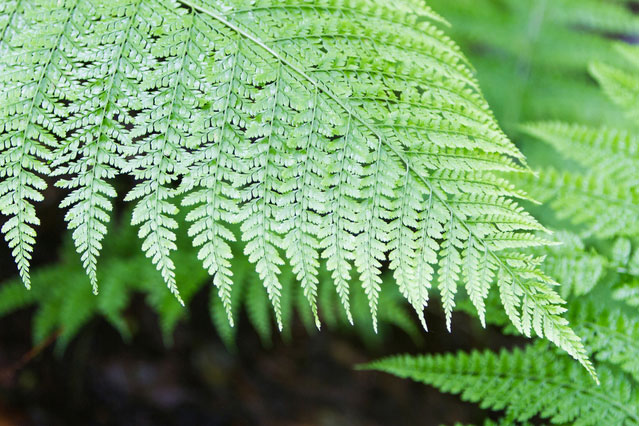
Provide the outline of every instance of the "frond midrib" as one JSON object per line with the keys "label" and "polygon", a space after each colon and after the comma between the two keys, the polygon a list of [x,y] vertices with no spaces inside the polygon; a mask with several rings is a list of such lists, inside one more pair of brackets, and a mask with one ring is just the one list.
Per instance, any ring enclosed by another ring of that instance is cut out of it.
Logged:
{"label": "frond midrib", "polygon": [[[403,154],[403,152],[394,147],[374,126],[369,123],[347,105],[324,84],[317,81],[303,70],[277,52],[256,36],[245,30],[227,19],[221,14],[209,8],[199,5],[191,0],[177,0],[181,3],[195,10],[197,10],[217,20],[238,34],[256,44],[270,54],[282,64],[287,66],[302,77],[319,90],[323,92],[341,107],[344,111],[357,120],[369,130],[376,137],[386,145],[392,152],[398,158],[419,178],[446,208],[464,227],[467,231],[472,233],[472,231],[465,222],[451,207],[445,197],[435,191],[433,186],[429,179],[424,177],[411,163]],[[514,279],[517,279],[514,273],[504,264],[496,253],[485,246],[485,242],[481,240],[482,245],[488,250],[499,265],[505,268]],[[522,289],[526,288],[520,282]]]}

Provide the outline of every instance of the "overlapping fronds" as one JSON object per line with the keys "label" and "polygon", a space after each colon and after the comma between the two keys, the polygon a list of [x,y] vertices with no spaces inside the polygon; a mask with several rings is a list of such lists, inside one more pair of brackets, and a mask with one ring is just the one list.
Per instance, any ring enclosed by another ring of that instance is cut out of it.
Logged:
{"label": "overlapping fronds", "polygon": [[116,192],[111,181],[118,175],[131,175],[137,182],[124,199],[135,204],[132,222],[138,226],[143,251],[160,272],[170,290],[180,299],[175,272],[177,194],[186,193],[182,203],[191,224],[189,233],[232,321],[232,223],[239,223],[245,252],[263,283],[281,329],[283,322],[282,265],[290,264],[319,325],[317,311],[318,275],[324,261],[346,311],[350,313],[349,284],[354,275],[361,281],[376,328],[382,269],[387,259],[400,291],[422,319],[433,280],[440,291],[449,329],[458,286],[464,285],[484,321],[483,300],[495,280],[509,318],[524,334],[546,336],[592,370],[578,338],[561,317],[563,300],[551,289],[552,281],[538,270],[539,259],[518,254],[515,249],[545,244],[533,231],[544,229],[513,200],[523,195],[495,173],[525,171],[522,155],[499,129],[459,48],[435,26],[442,19],[426,6],[408,14],[400,2],[360,0],[275,1],[153,0],[18,0],[2,4],[1,58],[0,211],[9,218],[2,227],[25,284],[30,285],[29,263],[35,240],[35,205],[46,186],[45,175],[63,176],[56,183],[70,192],[62,205],[76,246],[93,287],[97,290],[97,263]]}

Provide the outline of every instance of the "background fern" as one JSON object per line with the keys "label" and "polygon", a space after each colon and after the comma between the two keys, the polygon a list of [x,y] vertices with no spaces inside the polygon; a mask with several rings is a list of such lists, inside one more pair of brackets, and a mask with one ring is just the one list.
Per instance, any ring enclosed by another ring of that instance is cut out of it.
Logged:
{"label": "background fern", "polygon": [[638,424],[639,395],[626,376],[602,366],[597,368],[601,377],[601,386],[593,387],[589,378],[568,359],[559,356],[545,345],[537,343],[524,350],[516,349],[510,352],[504,351],[498,354],[490,352],[464,354],[390,358],[372,363],[368,367],[392,373],[402,377],[409,377],[440,388],[444,392],[459,393],[464,400],[482,403],[482,407],[498,410],[505,409],[512,420],[525,421],[539,414],[557,424],[569,423],[584,425],[612,424],[621,425]]}
{"label": "background fern", "polygon": [[[517,128],[522,122],[534,120],[559,120],[585,123],[627,126],[621,111],[608,101],[588,75],[589,64],[593,61],[619,67],[624,61],[611,48],[615,38],[633,39],[639,32],[639,20],[631,9],[633,2],[624,0],[615,1],[597,0],[580,1],[574,0],[543,1],[529,0],[500,0],[458,1],[434,0],[428,3],[452,23],[451,34],[468,55],[477,71],[481,85],[498,118],[510,135],[517,135]],[[518,138],[518,142],[525,143],[524,139]]]}

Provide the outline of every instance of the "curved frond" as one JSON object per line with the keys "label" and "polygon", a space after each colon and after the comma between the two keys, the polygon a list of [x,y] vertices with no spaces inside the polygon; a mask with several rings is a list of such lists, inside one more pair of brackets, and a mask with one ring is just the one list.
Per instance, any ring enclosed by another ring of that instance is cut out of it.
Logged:
{"label": "curved frond", "polygon": [[532,231],[544,229],[515,201],[525,195],[496,173],[528,171],[522,154],[499,128],[460,49],[436,25],[443,20],[426,6],[407,13],[408,3],[365,0],[270,1],[184,0],[44,1],[24,0],[3,6],[2,56],[0,60],[2,109],[0,208],[9,218],[3,229],[26,284],[37,219],[32,201],[40,201],[45,182],[40,175],[64,175],[58,184],[71,191],[62,206],[91,283],[97,288],[97,261],[115,195],[112,179],[126,173],[137,181],[124,200],[135,203],[132,221],[139,229],[143,252],[150,258],[172,293],[180,300],[174,264],[179,197],[182,193],[192,238],[231,319],[232,253],[230,224],[238,223],[245,252],[262,282],[280,328],[289,312],[282,284],[282,267],[290,264],[318,326],[318,273],[324,260],[346,312],[350,312],[350,278],[358,276],[376,329],[382,271],[388,261],[401,291],[421,318],[435,274],[449,328],[459,283],[465,286],[483,320],[483,302],[494,278],[509,317],[524,334],[544,336],[576,358],[594,374],[580,341],[561,316],[563,300],[551,289],[553,281],[539,271],[537,258],[517,255],[515,250],[547,243]]}
{"label": "curved frond", "polygon": [[617,104],[625,110],[631,119],[637,119],[639,116],[639,108],[637,105],[637,99],[639,99],[639,81],[636,68],[633,73],[599,62],[595,62],[591,64],[589,69],[591,73],[598,81],[607,95]]}

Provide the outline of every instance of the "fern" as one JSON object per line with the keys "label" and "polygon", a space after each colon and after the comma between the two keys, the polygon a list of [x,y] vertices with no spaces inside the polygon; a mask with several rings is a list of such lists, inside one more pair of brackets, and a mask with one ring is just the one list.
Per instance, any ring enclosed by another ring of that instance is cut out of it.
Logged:
{"label": "fern", "polygon": [[[639,171],[639,156],[637,136],[631,132],[603,128],[599,129],[553,122],[554,123],[538,123],[525,126],[524,130],[550,144],[563,154],[577,161],[585,168],[585,172],[559,171],[549,168],[539,173],[539,178],[527,177],[517,181],[533,195],[542,201],[552,200],[552,206],[561,218],[570,218],[573,222],[584,225],[586,235],[594,235],[605,238],[617,235],[631,236],[637,234],[639,229],[639,197],[637,176]],[[589,209],[581,209],[582,205],[588,205]]]}
{"label": "fern", "polygon": [[603,308],[591,302],[579,305],[575,304],[574,313],[571,312],[571,320],[576,324],[579,331],[582,335],[589,351],[597,361],[619,366],[624,371],[631,375],[635,380],[639,380],[639,362],[637,358],[639,351],[638,341],[639,333],[639,320],[636,316],[624,312],[616,306],[611,308]]}
{"label": "fern", "polygon": [[[520,182],[533,195],[542,200],[554,199],[552,206],[562,218],[570,218],[573,222],[585,225],[584,234],[602,238],[639,236],[639,177],[639,136],[635,129],[625,130],[606,128],[597,128],[557,122],[543,122],[524,125],[523,130],[549,144],[566,157],[576,161],[582,169],[558,171],[551,168],[541,172],[539,180],[524,178],[528,183]],[[591,68],[611,98],[621,104],[630,116],[634,114],[633,109],[639,96],[639,92],[633,92],[630,87],[612,89],[611,73],[617,73],[616,68],[606,67],[608,74],[603,73],[604,65],[594,63]],[[634,74],[628,74],[628,84],[639,84],[636,71],[639,67],[635,46],[617,45],[617,49],[631,64]],[[576,208],[575,202],[588,205],[588,209]],[[622,100],[618,96],[627,96],[627,101]]]}
{"label": "fern", "polygon": [[614,288],[613,296],[616,300],[620,300],[631,306],[639,306],[639,250],[636,243],[634,249],[629,240],[624,238],[619,238],[616,242],[613,248],[612,259],[612,263],[623,276],[620,284]]}
{"label": "fern", "polygon": [[601,386],[593,387],[589,376],[565,357],[559,357],[544,344],[536,344],[523,350],[502,351],[498,354],[489,351],[466,353],[412,357],[408,356],[397,356],[374,362],[363,367],[378,370],[413,379],[436,387],[445,392],[459,394],[464,401],[481,402],[481,407],[504,411],[514,420],[525,421],[537,415],[559,424],[596,425],[604,424],[627,425],[639,424],[639,393],[627,376],[607,367],[597,367],[601,377]]}
{"label": "fern", "polygon": [[512,253],[512,249],[544,244],[544,240],[529,232],[543,228],[512,199],[523,196],[494,172],[524,170],[523,157],[497,126],[460,51],[434,24],[443,20],[427,7],[407,15],[398,4],[355,0],[347,2],[216,2],[193,0],[23,1],[3,5],[2,114],[0,209],[8,218],[3,230],[26,286],[30,285],[29,266],[37,222],[34,203],[42,199],[46,174],[65,176],[56,183],[71,192],[61,206],[68,209],[66,219],[90,282],[97,292],[97,263],[115,195],[111,180],[126,173],[138,181],[124,199],[135,203],[132,223],[138,226],[144,254],[150,258],[172,293],[181,301],[175,269],[178,194],[186,193],[183,204],[192,223],[189,233],[231,319],[231,223],[239,223],[245,252],[264,285],[280,330],[283,324],[281,271],[290,263],[319,326],[317,300],[320,259],[324,260],[347,312],[351,275],[356,272],[365,292],[376,330],[382,268],[387,258],[400,289],[421,317],[435,271],[449,330],[458,281],[462,277],[484,322],[483,301],[494,276],[509,316],[524,333],[548,337],[592,371],[579,340],[560,316],[563,302],[550,288],[552,281],[537,271],[537,260]]}
{"label": "fern", "polygon": [[[532,177],[517,180],[519,184],[528,189],[531,195],[542,201],[549,201],[552,208],[557,212],[557,216],[562,219],[569,219],[576,224],[582,225],[582,236],[598,236],[602,238],[609,238],[617,235],[628,236],[635,234],[639,223],[639,194],[635,188],[596,173],[590,172],[583,174],[556,170],[552,168],[539,170],[539,178]],[[583,205],[588,205],[590,209],[582,209]]]}
{"label": "fern", "polygon": [[639,97],[639,79],[636,75],[636,68],[639,67],[639,47],[622,44],[616,44],[616,49],[634,68],[635,70],[629,71],[600,62],[595,62],[590,65],[591,74],[597,79],[605,92],[611,99],[625,110],[631,120],[636,120],[639,116],[639,110],[636,101]]}
{"label": "fern", "polygon": [[578,235],[565,231],[559,231],[553,234],[553,240],[557,241],[560,245],[529,249],[530,253],[536,256],[545,256],[545,261],[541,267],[544,273],[561,283],[560,294],[566,300],[571,296],[579,296],[589,293],[594,287],[613,266],[606,257],[592,248],[587,248],[584,242]]}
{"label": "fern", "polygon": [[469,56],[477,71],[482,88],[501,123],[514,135],[519,124],[524,121],[548,119],[612,125],[628,125],[620,111],[608,102],[588,75],[589,62],[594,61],[619,67],[623,62],[611,48],[610,34],[632,40],[639,30],[638,18],[631,10],[632,1],[572,0],[535,1],[531,0],[432,0],[428,3],[452,23],[451,34]]}
{"label": "fern", "polygon": [[[529,191],[532,196],[543,201],[551,200],[551,211],[560,219],[570,219],[574,226],[557,220],[543,207],[537,209],[560,230],[552,236],[561,245],[530,248],[525,254],[533,258],[546,257],[540,270],[565,284],[560,291],[568,301],[568,319],[579,334],[601,377],[601,387],[591,388],[586,374],[540,342],[523,349],[438,355],[393,357],[364,366],[430,384],[446,392],[458,393],[465,400],[480,403],[481,407],[505,412],[508,424],[540,417],[557,424],[639,424],[638,326],[637,322],[639,255],[637,248],[639,233],[638,211],[639,142],[635,123],[620,128],[598,127],[551,121],[527,124],[522,127],[525,133],[547,143],[531,148],[544,166],[536,175],[514,176],[515,183]],[[589,68],[607,94],[627,112],[632,121],[635,117],[638,94],[635,89],[638,62],[636,47],[618,44],[617,48],[629,62],[624,65],[595,63]],[[602,5],[602,14],[591,22],[592,27],[603,30],[636,24],[636,15],[630,21],[619,18],[609,20]],[[521,334],[522,330],[513,326],[506,312],[488,317],[489,323],[502,327],[505,334]],[[503,302],[493,293],[484,302],[487,310],[493,310]],[[581,10],[586,13],[600,2],[586,2]],[[459,307],[467,311],[471,310],[471,301],[463,301]],[[501,297],[514,298],[515,292],[507,292]],[[630,308],[619,303],[615,299],[625,302]],[[568,1],[556,2],[568,6]]]}

